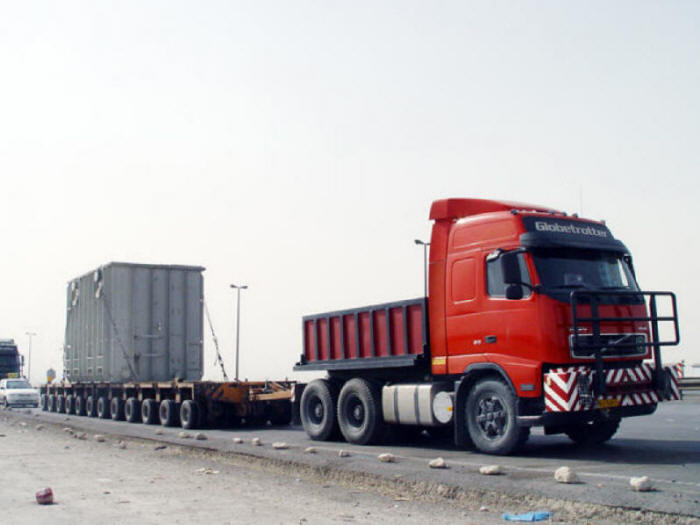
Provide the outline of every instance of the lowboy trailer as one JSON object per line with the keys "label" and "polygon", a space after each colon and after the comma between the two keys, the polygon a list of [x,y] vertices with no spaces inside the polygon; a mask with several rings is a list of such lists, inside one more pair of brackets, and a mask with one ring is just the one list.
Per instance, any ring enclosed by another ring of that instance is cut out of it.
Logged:
{"label": "lowboy trailer", "polygon": [[131,423],[158,424],[165,426],[181,426],[187,430],[207,426],[222,426],[249,423],[289,424],[292,416],[292,401],[294,394],[294,383],[289,381],[225,382],[199,381],[167,381],[163,382],[128,382],[124,383],[86,382],[49,384],[41,387],[41,408],[45,411],[116,420],[124,420]]}

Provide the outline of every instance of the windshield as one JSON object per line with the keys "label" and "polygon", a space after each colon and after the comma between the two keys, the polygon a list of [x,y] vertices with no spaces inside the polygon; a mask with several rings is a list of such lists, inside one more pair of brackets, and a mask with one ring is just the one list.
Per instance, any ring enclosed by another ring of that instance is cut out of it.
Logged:
{"label": "windshield", "polygon": [[17,354],[3,355],[0,354],[0,368],[5,369],[9,367],[12,368],[16,367],[18,363]]}
{"label": "windshield", "polygon": [[13,381],[8,381],[7,380],[6,385],[8,389],[17,389],[32,388],[30,384],[25,380],[11,380]]}
{"label": "windshield", "polygon": [[538,249],[532,250],[533,259],[542,284],[545,290],[563,292],[567,293],[574,289],[638,291],[637,285],[627,263],[623,260],[622,255],[617,253],[592,250],[567,249],[558,248],[556,249]]}

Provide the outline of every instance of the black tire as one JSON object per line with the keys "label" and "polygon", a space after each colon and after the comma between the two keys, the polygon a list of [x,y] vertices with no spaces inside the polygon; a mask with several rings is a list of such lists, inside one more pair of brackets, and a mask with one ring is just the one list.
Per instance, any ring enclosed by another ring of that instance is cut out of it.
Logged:
{"label": "black tire", "polygon": [[179,408],[174,400],[166,399],[161,402],[158,410],[160,423],[163,426],[171,427],[179,424]]}
{"label": "black tire", "polygon": [[141,417],[141,404],[139,400],[135,397],[131,397],[126,400],[124,408],[124,415],[127,422],[132,423],[138,423],[142,422]]}
{"label": "black tire", "polygon": [[48,398],[48,411],[51,412],[56,412],[57,408],[57,404],[56,395],[52,394],[50,394]]}
{"label": "black tire", "polygon": [[40,404],[42,411],[47,411],[48,409],[48,396],[45,394],[41,394],[40,399]]}
{"label": "black tire", "polygon": [[75,399],[74,397],[70,395],[66,395],[65,398],[64,402],[65,410],[66,414],[73,414],[75,409]]}
{"label": "black tire", "polygon": [[468,433],[476,448],[480,451],[487,454],[507,455],[512,453],[522,446],[529,436],[529,427],[518,427],[516,420],[516,411],[517,397],[505,383],[496,379],[482,379],[476,383],[467,396],[465,417]]}
{"label": "black tire", "polygon": [[141,419],[144,424],[156,424],[158,415],[158,404],[155,399],[149,398],[143,400],[141,407]]}
{"label": "black tire", "polygon": [[56,398],[56,412],[59,413],[65,413],[65,397],[62,395],[57,395]]}
{"label": "black tire", "polygon": [[180,423],[183,429],[192,429],[197,428],[200,424],[200,417],[201,411],[199,405],[192,400],[184,400],[180,407]]}
{"label": "black tire", "polygon": [[124,400],[119,397],[113,397],[110,403],[110,410],[111,418],[116,421],[124,420]]}
{"label": "black tire", "polygon": [[86,415],[89,417],[96,417],[97,414],[96,409],[96,403],[97,405],[95,398],[91,395],[89,395],[86,400]]}
{"label": "black tire", "polygon": [[611,439],[618,429],[620,424],[620,419],[611,419],[591,422],[578,425],[570,425],[565,428],[565,434],[576,443],[580,445],[597,445],[605,442]]}
{"label": "black tire", "polygon": [[97,408],[96,406],[97,413],[97,417],[101,419],[110,419],[110,404],[108,398],[105,396],[100,396],[97,400]]}
{"label": "black tire", "polygon": [[74,413],[78,416],[82,416],[86,415],[86,399],[79,395],[74,396]]}
{"label": "black tire", "polygon": [[337,413],[339,428],[344,438],[350,443],[361,445],[377,442],[385,434],[386,426],[383,420],[381,404],[381,391],[379,386],[364,379],[354,378],[344,384],[339,394]]}
{"label": "black tire", "polygon": [[307,434],[312,440],[327,441],[335,438],[339,431],[337,415],[337,405],[338,393],[335,384],[325,379],[317,379],[310,382],[303,391],[300,403],[300,415],[303,427]]}

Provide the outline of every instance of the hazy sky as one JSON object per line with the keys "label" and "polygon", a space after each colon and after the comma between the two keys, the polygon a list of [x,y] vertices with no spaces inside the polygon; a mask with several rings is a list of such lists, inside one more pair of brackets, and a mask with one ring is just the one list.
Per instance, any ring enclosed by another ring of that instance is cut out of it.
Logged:
{"label": "hazy sky", "polygon": [[[667,359],[700,363],[700,282],[697,269],[700,186],[700,2],[545,2],[301,2],[91,2],[0,2],[0,238],[4,247],[0,277],[0,337],[15,337],[26,352],[28,330],[34,331],[32,379],[41,380],[47,367],[61,367],[66,282],[111,260],[205,266],[205,292],[230,371],[233,367],[235,297],[228,284],[245,282],[241,325],[241,374],[252,379],[289,377],[301,350],[301,315],[421,295],[423,252],[412,240],[429,236],[428,210],[432,199],[448,197],[489,197],[543,204],[601,220],[632,250],[642,288],[675,290],[679,299],[682,345],[665,353]],[[206,337],[205,354],[207,377],[218,378],[210,337]]]}

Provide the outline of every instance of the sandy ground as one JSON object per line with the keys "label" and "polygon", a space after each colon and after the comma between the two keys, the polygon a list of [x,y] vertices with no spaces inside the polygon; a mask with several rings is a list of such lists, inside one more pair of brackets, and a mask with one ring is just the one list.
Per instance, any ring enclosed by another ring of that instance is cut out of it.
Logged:
{"label": "sandy ground", "polygon": [[[408,501],[396,496],[384,496],[335,484],[299,478],[294,475],[268,472],[242,462],[171,445],[156,451],[157,444],[135,440],[124,441],[126,449],[119,448],[117,440],[108,436],[106,442],[97,442],[92,434],[82,441],[52,425],[38,425],[0,415],[0,505],[13,525],[32,524],[131,523],[150,524],[171,523],[300,524],[349,523],[456,524],[483,524],[504,523],[499,514],[492,512],[470,512],[447,505]],[[55,494],[55,505],[41,506],[34,501],[35,491],[50,486]]]}

